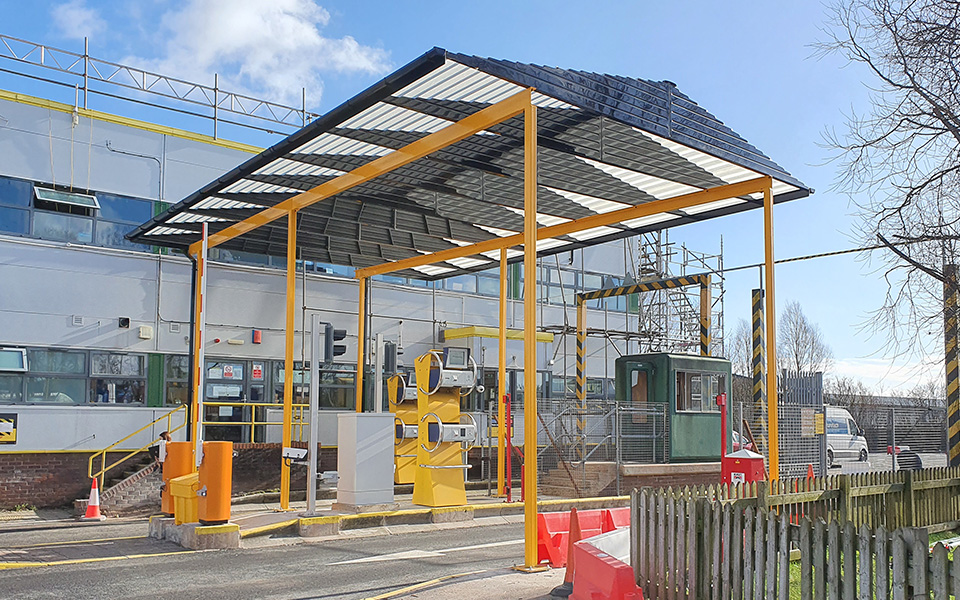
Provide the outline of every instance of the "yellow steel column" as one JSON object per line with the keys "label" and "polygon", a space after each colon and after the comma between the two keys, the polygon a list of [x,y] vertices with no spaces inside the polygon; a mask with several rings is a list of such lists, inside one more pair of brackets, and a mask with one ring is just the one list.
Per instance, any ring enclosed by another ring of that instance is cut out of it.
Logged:
{"label": "yellow steel column", "polygon": [[525,521],[525,569],[532,569],[538,566],[537,529],[537,357],[536,334],[536,307],[537,177],[537,134],[536,107],[531,103],[524,111],[524,312],[524,427]]}
{"label": "yellow steel column", "polygon": [[772,187],[767,187],[764,191],[764,220],[765,274],[766,326],[767,376],[768,449],[769,479],[774,480],[779,478],[778,409],[777,365],[776,348],[776,320],[774,294],[775,283],[774,270],[773,203]]}
{"label": "yellow steel column", "polygon": [[506,428],[506,418],[503,398],[506,393],[506,338],[507,322],[506,318],[507,308],[507,247],[500,249],[500,275],[498,360],[499,364],[498,375],[498,392],[496,401],[498,406],[498,435],[497,458],[497,497],[505,496],[505,438],[509,433]]}
{"label": "yellow steel column", "polygon": [[[294,306],[296,278],[297,211],[291,210],[288,214],[286,282],[285,301],[286,308],[285,337],[283,411],[282,440],[282,447],[290,447],[292,439],[292,409],[294,389],[293,382],[294,378],[293,368],[295,330],[295,310]],[[290,468],[286,461],[281,459],[281,482],[280,503],[282,511],[289,509],[290,483]]]}
{"label": "yellow steel column", "polygon": [[365,297],[367,278],[359,278],[358,281],[358,332],[357,355],[356,394],[356,412],[359,413],[363,412],[363,379],[365,364],[365,328],[366,312]]}

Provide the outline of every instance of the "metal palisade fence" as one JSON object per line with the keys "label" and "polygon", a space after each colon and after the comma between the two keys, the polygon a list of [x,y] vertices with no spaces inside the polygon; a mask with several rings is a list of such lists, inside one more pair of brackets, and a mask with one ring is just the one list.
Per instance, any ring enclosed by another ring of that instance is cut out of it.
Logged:
{"label": "metal palisade fence", "polygon": [[[638,584],[647,598],[699,600],[817,598],[905,598],[897,593],[926,594],[954,585],[953,573],[960,575],[960,567],[946,564],[947,551],[935,549],[929,559],[919,548],[926,549],[927,532],[950,529],[960,517],[960,467],[907,472],[848,475],[747,484],[634,490],[632,501],[632,562]],[[791,565],[791,551],[800,553],[800,563]]]}

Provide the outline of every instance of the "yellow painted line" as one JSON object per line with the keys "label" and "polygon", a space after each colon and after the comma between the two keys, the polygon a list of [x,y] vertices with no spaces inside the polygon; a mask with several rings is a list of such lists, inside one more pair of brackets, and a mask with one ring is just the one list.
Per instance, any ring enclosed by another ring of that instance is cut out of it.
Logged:
{"label": "yellow painted line", "polygon": [[403,588],[372,597],[365,598],[364,600],[384,600],[426,588],[450,580],[478,574],[486,572],[485,570],[481,570],[445,576]]}
{"label": "yellow painted line", "polygon": [[228,523],[228,524],[209,526],[203,526],[195,528],[195,533],[198,535],[209,535],[239,531],[240,527],[239,525],[234,523],[232,524]]}
{"label": "yellow painted line", "polygon": [[77,540],[57,542],[51,542],[17,546],[8,546],[3,549],[19,549],[36,548],[56,546],[71,545],[90,543],[100,543],[114,541],[137,539],[145,539],[149,536],[122,536],[124,537],[103,538],[95,539]]}
{"label": "yellow painted line", "polygon": [[241,538],[252,536],[279,530],[295,525],[299,522],[299,519],[293,519],[247,529],[241,529],[240,534]]}
{"label": "yellow painted line", "polygon": [[176,551],[147,554],[138,554],[118,556],[101,557],[81,559],[75,559],[46,562],[0,562],[0,570],[41,567],[81,564],[114,561],[130,559],[156,557],[168,556],[201,552],[201,550],[184,550]]}
{"label": "yellow painted line", "polygon": [[[131,127],[151,132],[222,147],[254,154],[260,153],[264,148],[238,142],[213,138],[209,136],[171,127],[154,124],[134,119],[88,109],[78,108],[78,114],[84,117],[119,125]],[[0,90],[0,99],[60,112],[69,113],[74,112],[74,106],[62,103],[4,90]]]}

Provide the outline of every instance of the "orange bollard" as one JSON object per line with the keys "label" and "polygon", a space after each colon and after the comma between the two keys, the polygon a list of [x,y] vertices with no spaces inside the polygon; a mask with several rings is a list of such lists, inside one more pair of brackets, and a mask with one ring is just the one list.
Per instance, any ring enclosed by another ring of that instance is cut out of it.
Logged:
{"label": "orange bollard", "polygon": [[161,496],[161,511],[168,516],[174,516],[174,500],[170,488],[170,480],[193,472],[194,460],[194,444],[190,442],[166,442],[166,457],[163,463],[162,477],[163,483],[163,488]]}
{"label": "orange bollard", "polygon": [[575,561],[574,544],[582,539],[582,533],[576,508],[572,508],[570,516],[566,561],[566,569],[563,583],[552,590],[549,595],[556,597],[568,597],[572,594],[575,571]]}
{"label": "orange bollard", "polygon": [[203,459],[199,469],[198,512],[199,523],[206,525],[219,524],[229,522],[231,511],[233,442],[203,442]]}

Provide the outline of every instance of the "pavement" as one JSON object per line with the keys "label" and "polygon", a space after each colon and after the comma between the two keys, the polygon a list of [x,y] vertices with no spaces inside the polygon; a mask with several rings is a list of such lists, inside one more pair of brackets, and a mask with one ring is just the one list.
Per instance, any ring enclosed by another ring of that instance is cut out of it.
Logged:
{"label": "pavement", "polygon": [[[8,552],[28,552],[41,566],[0,569],[0,597],[26,600],[56,597],[113,598],[230,599],[292,599],[385,600],[395,598],[483,598],[519,600],[543,600],[563,579],[563,570],[529,574],[510,570],[523,559],[522,516],[484,517],[469,522],[391,526],[352,530],[328,538],[306,539],[278,534],[254,538],[240,550],[187,551],[168,552],[160,541],[136,538],[131,532],[143,532],[145,521],[113,519],[96,525],[47,523],[45,528],[26,531],[0,526],[0,546]],[[95,555],[105,548],[112,548],[113,559]],[[86,558],[72,560],[75,551]]]}

